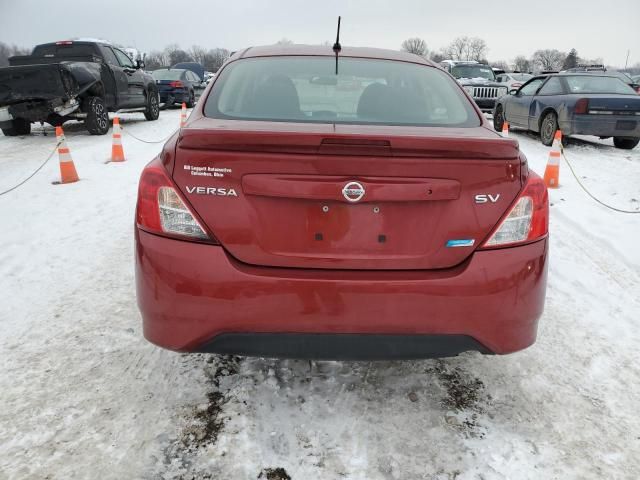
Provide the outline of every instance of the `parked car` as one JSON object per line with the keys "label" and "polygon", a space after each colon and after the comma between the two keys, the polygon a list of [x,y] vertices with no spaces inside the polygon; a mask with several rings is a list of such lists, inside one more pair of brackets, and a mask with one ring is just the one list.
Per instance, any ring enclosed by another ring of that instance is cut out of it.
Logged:
{"label": "parked car", "polygon": [[[516,140],[496,134],[478,108],[451,76],[430,61],[399,51],[342,47],[337,59],[331,46],[274,46],[246,49],[232,56],[203,95],[184,126],[144,170],[140,179],[135,228],[137,296],[147,340],[172,350],[281,357],[342,359],[415,358],[454,355],[467,350],[503,354],[523,349],[535,341],[538,317],[542,314],[546,289],[548,204],[545,184],[528,166]],[[351,87],[357,77],[359,88],[340,89],[343,76]]]}
{"label": "parked car", "polygon": [[508,90],[516,89],[520,87],[530,79],[533,78],[533,75],[526,73],[504,73],[497,76],[496,81],[506,86],[507,86]]}
{"label": "parked car", "polygon": [[143,72],[143,62],[134,63],[125,52],[107,43],[88,41],[62,41],[35,46],[31,55],[11,57],[9,67],[0,68],[0,127],[6,136],[30,134],[31,122],[46,122],[56,127],[71,119],[82,120],[90,133],[96,135],[106,134],[110,126],[108,113],[124,109],[144,112],[146,120],[156,120],[159,115],[159,102],[157,89],[152,77]]}
{"label": "parked car", "polygon": [[633,149],[640,142],[640,98],[631,87],[616,77],[602,73],[598,75],[591,73],[562,73],[534,77],[523,86],[498,100],[493,116],[494,128],[501,132],[505,119],[510,125],[540,133],[541,142],[546,145],[552,144],[556,130],[560,129],[564,136],[577,135],[593,135],[603,138],[613,137],[614,145],[619,149]]}
{"label": "parked car", "polygon": [[507,87],[497,82],[493,69],[487,65],[482,64],[474,61],[458,61],[446,60],[440,63],[463,87],[467,93],[471,96],[483,112],[489,113],[493,111],[496,99],[508,92]]}
{"label": "parked car", "polygon": [[160,102],[165,104],[166,107],[171,106],[176,103],[180,104],[184,102],[188,108],[192,108],[195,104],[197,96],[196,92],[199,87],[200,89],[201,81],[191,70],[173,69],[163,69],[155,70],[152,75],[157,85],[160,97]]}

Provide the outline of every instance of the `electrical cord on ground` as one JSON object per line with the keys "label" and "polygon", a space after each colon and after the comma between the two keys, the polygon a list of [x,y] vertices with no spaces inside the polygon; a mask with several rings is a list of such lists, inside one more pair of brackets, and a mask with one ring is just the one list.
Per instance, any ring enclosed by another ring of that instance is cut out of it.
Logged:
{"label": "electrical cord on ground", "polygon": [[53,150],[42,164],[29,176],[24,180],[16,185],[4,191],[0,192],[0,196],[8,193],[16,189],[24,184],[36,175],[48,162],[53,156],[62,142],[60,141],[56,143],[56,144]]}
{"label": "electrical cord on ground", "polygon": [[136,136],[129,132],[125,128],[121,126],[121,130],[126,134],[131,137],[143,143],[150,144],[154,144],[163,143],[165,142],[174,135],[177,130],[172,132],[170,135],[163,139],[156,141],[150,141],[142,139]]}
{"label": "electrical cord on ground", "polygon": [[578,184],[585,193],[595,201],[601,205],[607,208],[620,213],[631,214],[640,214],[640,210],[634,210],[636,211],[620,209],[607,204],[599,199],[590,192],[579,179],[574,170],[573,167],[567,158],[564,152],[564,148],[561,146],[561,153],[571,172]]}

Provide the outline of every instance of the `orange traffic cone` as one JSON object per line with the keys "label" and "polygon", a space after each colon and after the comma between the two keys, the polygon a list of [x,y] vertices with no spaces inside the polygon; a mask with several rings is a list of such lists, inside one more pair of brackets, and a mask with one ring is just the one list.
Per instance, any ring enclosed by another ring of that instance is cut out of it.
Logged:
{"label": "orange traffic cone", "polygon": [[560,152],[562,151],[562,134],[561,130],[556,130],[554,137],[554,142],[553,140],[552,148],[555,149]]}
{"label": "orange traffic cone", "polygon": [[503,137],[508,137],[509,135],[509,125],[507,121],[505,120],[503,123],[502,131],[501,133]]}
{"label": "orange traffic cone", "polygon": [[559,188],[559,172],[560,164],[562,135],[560,130],[557,130],[555,134],[554,139],[544,174],[544,182],[548,188]]}
{"label": "orange traffic cone", "polygon": [[113,120],[112,150],[111,162],[124,162],[125,158],[122,143],[121,127],[120,126],[119,119],[116,115]]}
{"label": "orange traffic cone", "polygon": [[79,181],[79,178],[76,171],[74,163],[71,156],[70,151],[66,144],[64,133],[62,127],[58,126],[55,130],[57,139],[59,144],[58,147],[60,174],[61,179],[60,182],[53,182],[56,184],[60,184],[71,183]]}
{"label": "orange traffic cone", "polygon": [[182,106],[180,121],[180,128],[184,127],[184,126],[186,123],[187,116],[186,111],[186,105],[183,101]]}

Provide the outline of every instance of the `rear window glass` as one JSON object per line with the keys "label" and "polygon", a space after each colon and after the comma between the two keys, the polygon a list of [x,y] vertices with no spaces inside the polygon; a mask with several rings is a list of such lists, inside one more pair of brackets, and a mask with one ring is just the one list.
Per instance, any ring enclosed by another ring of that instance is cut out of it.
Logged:
{"label": "rear window glass", "polygon": [[85,44],[71,44],[64,44],[58,45],[54,44],[42,45],[35,47],[33,51],[34,56],[68,57],[79,56],[98,55],[95,45]]}
{"label": "rear window glass", "polygon": [[532,78],[533,76],[534,75],[526,74],[512,74],[512,76],[513,80],[520,81],[526,81]]}
{"label": "rear window glass", "polygon": [[157,80],[180,80],[184,70],[157,70],[152,72],[153,78]]}
{"label": "rear window glass", "polygon": [[456,78],[460,79],[465,78],[469,79],[480,78],[490,80],[494,80],[495,76],[493,70],[489,67],[478,65],[457,65],[452,67],[451,74]]}
{"label": "rear window glass", "polygon": [[339,75],[335,74],[335,59],[331,57],[298,57],[273,57],[244,59],[229,64],[221,73],[204,107],[205,115],[213,118],[300,122],[435,126],[478,126],[480,122],[478,116],[455,82],[440,69],[403,62],[343,57],[339,58]]}
{"label": "rear window glass", "polygon": [[591,93],[595,94],[602,93],[624,94],[637,95],[633,89],[618,78],[602,76],[588,75],[570,76],[565,77],[570,91],[572,93],[586,94]]}

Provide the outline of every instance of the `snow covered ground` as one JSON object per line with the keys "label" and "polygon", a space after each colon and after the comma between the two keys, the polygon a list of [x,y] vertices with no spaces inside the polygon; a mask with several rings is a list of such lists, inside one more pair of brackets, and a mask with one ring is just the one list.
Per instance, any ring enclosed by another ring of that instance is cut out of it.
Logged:
{"label": "snow covered ground", "polygon": [[[551,191],[551,255],[548,296],[537,344],[525,351],[501,358],[470,354],[447,360],[366,363],[286,361],[178,354],[157,349],[142,338],[133,284],[133,217],[137,180],[142,167],[160,150],[160,144],[143,144],[126,135],[123,140],[127,163],[104,164],[110,153],[110,136],[90,137],[79,125],[66,128],[67,138],[81,181],[73,185],[51,185],[58,175],[56,158],[21,188],[0,198],[0,479],[140,478],[231,479],[546,479],[638,479],[640,473],[640,215],[621,215],[597,205],[580,190],[564,164],[561,169],[561,189]],[[632,151],[615,150],[610,141],[575,140],[566,151],[582,181],[599,197],[621,208],[640,210],[640,147]],[[16,183],[36,168],[53,148],[56,138],[37,129],[29,138],[0,138],[0,191]],[[147,140],[161,140],[179,125],[179,110],[163,111],[158,122],[145,122],[141,114],[123,115],[124,130]],[[543,172],[548,149],[532,136],[514,132],[535,171]]]}

